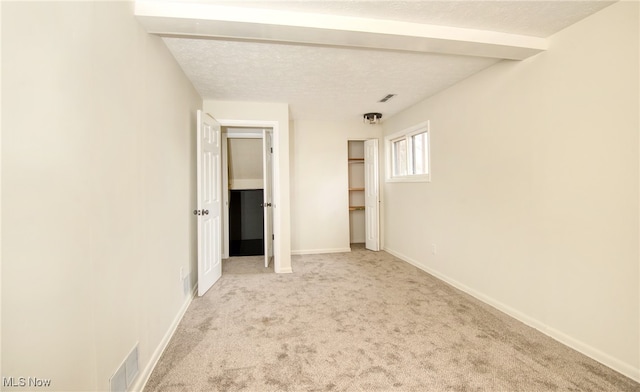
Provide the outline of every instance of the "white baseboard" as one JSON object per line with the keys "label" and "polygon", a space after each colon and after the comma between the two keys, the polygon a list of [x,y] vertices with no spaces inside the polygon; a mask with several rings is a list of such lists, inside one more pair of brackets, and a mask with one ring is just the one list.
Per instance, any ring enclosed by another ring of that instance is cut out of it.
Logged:
{"label": "white baseboard", "polygon": [[280,274],[293,273],[293,271],[291,267],[287,268],[280,268],[274,271],[277,273]]}
{"label": "white baseboard", "polygon": [[132,385],[129,391],[137,391],[142,392],[144,389],[150,377],[152,372],[175,332],[180,322],[184,316],[189,306],[196,295],[198,285],[196,283],[191,293],[185,301],[162,339],[152,355],[148,363]]}
{"label": "white baseboard", "polygon": [[352,248],[349,247],[345,248],[335,248],[323,249],[301,250],[292,250],[291,253],[293,255],[298,255],[317,254],[338,253],[350,252]]}
{"label": "white baseboard", "polygon": [[492,298],[440,273],[401,253],[385,247],[384,251],[416,267],[487,304],[497,309],[552,338],[557,341],[595,360],[636,381],[640,382],[640,369],[607,354],[546,324]]}

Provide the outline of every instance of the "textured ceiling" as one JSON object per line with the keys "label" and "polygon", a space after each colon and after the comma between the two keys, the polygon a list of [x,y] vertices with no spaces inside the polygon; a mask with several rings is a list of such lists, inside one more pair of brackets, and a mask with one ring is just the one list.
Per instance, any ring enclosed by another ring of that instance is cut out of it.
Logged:
{"label": "textured ceiling", "polygon": [[[495,63],[495,59],[393,52],[336,48],[209,40],[189,40],[167,37],[166,43],[191,80],[195,81],[200,94],[207,99],[289,103],[293,118],[319,119],[327,116],[331,118],[345,118],[371,111],[379,111],[389,115],[403,109],[467,76]],[[376,102],[389,93],[399,94],[384,104]],[[206,53],[206,61],[202,61],[202,53]]]}
{"label": "textured ceiling", "polygon": [[[361,118],[364,112],[379,111],[387,118],[404,109],[499,61],[490,58],[338,47],[216,39],[199,39],[164,37],[166,44],[204,99],[289,103],[292,119],[346,119]],[[547,37],[612,3],[599,1],[316,1],[237,1],[198,1],[217,5],[258,8],[361,17],[486,30],[541,37]],[[386,103],[376,102],[389,93],[398,95]]]}

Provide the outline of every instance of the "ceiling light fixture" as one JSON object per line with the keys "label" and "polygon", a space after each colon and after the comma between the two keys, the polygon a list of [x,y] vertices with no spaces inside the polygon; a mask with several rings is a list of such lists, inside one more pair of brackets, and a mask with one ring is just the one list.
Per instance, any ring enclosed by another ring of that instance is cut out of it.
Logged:
{"label": "ceiling light fixture", "polygon": [[373,124],[377,124],[381,121],[382,114],[380,113],[370,112],[372,113],[367,113],[363,115],[363,121],[366,123]]}

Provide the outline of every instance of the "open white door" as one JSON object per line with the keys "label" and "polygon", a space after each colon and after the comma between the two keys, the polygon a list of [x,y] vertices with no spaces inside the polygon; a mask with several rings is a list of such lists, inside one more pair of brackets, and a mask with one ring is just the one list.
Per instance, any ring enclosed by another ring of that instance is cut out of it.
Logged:
{"label": "open white door", "polygon": [[202,296],[221,276],[221,171],[221,126],[213,117],[198,110],[197,115],[197,208],[194,212],[198,220],[198,295]]}
{"label": "open white door", "polygon": [[378,139],[373,139],[364,141],[365,173],[365,248],[374,251],[379,251],[379,186],[378,163]]}
{"label": "open white door", "polygon": [[228,166],[228,134],[225,132],[221,132],[221,168],[222,166],[221,177],[222,207],[221,206],[222,216],[222,240],[221,244],[222,252],[222,259],[229,259],[229,247],[230,243],[229,234],[229,182],[228,175],[229,171]]}
{"label": "open white door", "polygon": [[273,257],[273,209],[272,205],[273,195],[272,179],[273,169],[272,156],[273,152],[272,147],[272,131],[264,129],[263,132],[263,173],[264,185],[263,196],[264,218],[264,238],[265,268],[268,267]]}

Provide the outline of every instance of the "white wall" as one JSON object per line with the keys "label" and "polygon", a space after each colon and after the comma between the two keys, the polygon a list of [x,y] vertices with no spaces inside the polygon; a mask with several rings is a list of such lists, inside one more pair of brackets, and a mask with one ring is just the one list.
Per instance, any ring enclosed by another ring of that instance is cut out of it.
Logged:
{"label": "white wall", "polygon": [[291,227],[290,204],[290,148],[289,111],[288,104],[282,103],[266,103],[204,100],[203,105],[203,111],[212,115],[224,126],[247,127],[274,127],[273,139],[274,153],[273,159],[274,171],[273,195],[274,221],[274,234],[276,238],[274,249],[274,268],[276,272],[283,273],[292,272],[291,265]]}
{"label": "white wall", "polygon": [[293,149],[291,181],[292,209],[292,253],[320,253],[346,251],[350,250],[348,198],[348,140],[379,138],[381,134],[381,126],[365,124],[359,118],[350,123],[342,121],[322,121],[300,120],[294,121],[292,136]]}
{"label": "white wall", "polygon": [[228,138],[228,145],[229,185],[229,189],[261,189],[264,187],[263,162],[263,143],[262,139],[239,138]]}
{"label": "white wall", "polygon": [[[549,51],[522,62],[502,62],[407,110],[383,123],[386,135],[426,120],[431,120],[432,183],[385,183],[386,249],[451,282],[587,354],[632,377],[640,380],[639,191],[639,60],[638,2],[619,2],[553,36]],[[431,244],[437,244],[437,254],[431,255]]]}
{"label": "white wall", "polygon": [[[148,368],[168,332],[191,298],[179,278],[179,268],[196,271],[195,222],[189,212],[195,204],[195,111],[202,101],[160,39],[146,34],[133,17],[132,3],[82,2],[2,3],[2,228],[2,376],[51,378],[53,390],[107,390],[109,378],[138,341],[141,372]],[[196,277],[193,272],[187,287],[194,287]]]}

